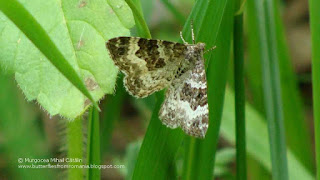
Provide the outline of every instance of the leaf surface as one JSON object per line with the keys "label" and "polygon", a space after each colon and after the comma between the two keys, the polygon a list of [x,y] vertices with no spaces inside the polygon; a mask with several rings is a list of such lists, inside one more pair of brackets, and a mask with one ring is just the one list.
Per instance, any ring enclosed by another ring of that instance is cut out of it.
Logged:
{"label": "leaf surface", "polygon": [[[105,41],[113,37],[128,35],[130,34],[129,28],[134,25],[132,14],[130,10],[124,2],[121,6],[113,2],[112,9],[107,2],[102,0],[87,1],[65,0],[59,1],[49,0],[47,1],[36,0],[32,1],[19,1],[32,15],[45,30],[48,35],[64,56],[80,76],[95,100],[101,99],[105,93],[111,93],[113,92],[118,71],[111,60],[105,47]],[[59,72],[20,30],[4,15],[0,11],[0,67],[8,73],[13,73],[18,84],[24,93],[28,101],[37,100],[40,105],[51,115],[59,114],[65,117],[72,119],[80,115],[89,106],[90,101]],[[127,17],[125,22],[118,20],[123,18]]]}

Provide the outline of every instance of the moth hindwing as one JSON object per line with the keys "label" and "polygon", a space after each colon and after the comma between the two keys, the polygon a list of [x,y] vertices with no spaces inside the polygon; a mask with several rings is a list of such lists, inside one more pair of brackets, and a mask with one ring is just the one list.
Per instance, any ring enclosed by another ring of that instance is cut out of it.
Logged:
{"label": "moth hindwing", "polygon": [[159,115],[160,120],[167,126],[171,128],[181,127],[187,134],[197,137],[204,138],[208,127],[207,83],[206,80],[203,55],[205,43],[189,44],[184,44],[159,40],[153,40],[135,37],[118,37],[109,40],[106,45],[115,64],[125,75],[124,80],[124,85],[127,91],[132,95],[139,98],[145,97],[157,91],[168,88],[165,100],[160,110]]}

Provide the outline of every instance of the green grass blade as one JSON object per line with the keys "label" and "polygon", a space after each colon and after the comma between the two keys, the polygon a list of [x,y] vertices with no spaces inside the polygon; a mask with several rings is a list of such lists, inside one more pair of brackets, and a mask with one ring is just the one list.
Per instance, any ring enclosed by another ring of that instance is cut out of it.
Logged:
{"label": "green grass blade", "polygon": [[198,149],[197,147],[199,146],[199,142],[196,141],[196,138],[190,137],[186,137],[185,144],[185,155],[184,159],[183,170],[182,179],[187,180],[193,179],[196,178],[197,172],[196,170],[197,164],[195,155],[198,154],[199,147]]}
{"label": "green grass blade", "polygon": [[[140,37],[149,38],[150,40],[151,36],[151,35],[141,10],[141,6],[138,4],[141,1],[137,1],[139,2],[135,4],[134,4],[132,0],[125,0],[131,9],[133,13],[136,24],[136,26],[138,33]],[[139,5],[138,7],[137,4]]]}
{"label": "green grass blade", "polygon": [[234,49],[233,47],[234,53],[234,73],[235,95],[235,108],[236,130],[236,179],[241,180],[245,180],[247,179],[246,149],[245,121],[245,96],[244,73],[244,59],[243,36],[243,14],[235,16],[234,25]]}
{"label": "green grass blade", "polygon": [[42,27],[35,19],[25,8],[22,4],[16,0],[12,0],[9,2],[5,0],[0,0],[0,9],[31,41],[66,78],[86,96],[93,103],[94,107],[100,110],[97,103],[96,103],[77,73],[72,67],[59,50]]}
{"label": "green grass blade", "polygon": [[[88,128],[87,147],[87,164],[90,165],[100,165],[100,144],[99,117],[99,113],[96,109],[91,107],[89,112],[88,123]],[[90,180],[100,180],[101,170],[98,168],[90,168],[88,169],[87,170],[87,179]]]}
{"label": "green grass blade", "polygon": [[263,114],[265,114],[264,104],[263,97],[263,92],[261,70],[260,51],[260,47],[256,45],[257,43],[256,39],[259,35],[259,31],[257,23],[258,23],[258,19],[256,15],[255,16],[256,10],[254,6],[256,4],[248,2],[247,5],[247,10],[245,11],[247,20],[245,22],[247,21],[246,25],[248,30],[248,59],[245,67],[246,77],[248,80],[248,89],[253,98],[252,99],[252,103],[258,111],[262,113]]}
{"label": "green grass blade", "polygon": [[316,169],[317,179],[320,179],[320,22],[319,24],[320,18],[320,1],[318,0],[309,0],[310,18],[311,29],[312,45],[312,77],[313,95],[314,127],[315,131],[316,159],[317,168]]}
{"label": "green grass blade", "polygon": [[134,170],[133,179],[148,179],[152,178],[163,179],[175,179],[175,177],[169,177],[172,172],[168,167],[172,167],[174,162],[175,154],[178,148],[181,144],[182,140],[184,136],[180,129],[171,130],[163,125],[162,124],[158,117],[158,112],[163,100],[163,95],[157,94],[157,101],[147,131],[140,150],[136,165]]}
{"label": "green grass blade", "polygon": [[[284,30],[279,8],[275,8],[277,44],[277,49],[280,71],[282,96],[283,102],[283,108],[285,124],[287,144],[300,161],[311,170],[313,169],[313,158],[311,148],[311,139],[307,125],[304,116],[302,104],[295,76],[289,55],[288,48],[285,39]],[[249,2],[247,10],[248,14],[247,16],[248,21],[247,26],[248,26],[249,54],[249,61],[246,73],[247,73],[250,87],[250,91],[253,95],[253,102],[255,106],[260,112],[265,113],[263,101],[262,79],[261,74],[261,62],[259,61],[260,57],[260,49],[256,41],[259,37],[259,33],[257,22],[261,22],[255,14],[255,5],[260,1],[254,1],[254,3]],[[275,5],[279,6],[277,3]]]}
{"label": "green grass blade", "polygon": [[280,12],[279,13],[280,2],[276,0],[275,7],[276,34],[277,36],[277,50],[279,62],[280,75],[281,81],[281,86],[283,106],[284,118],[286,134],[286,138],[287,144],[300,161],[311,171],[315,170],[314,169],[314,158],[312,154],[312,144],[308,126],[306,121],[303,107],[301,98],[299,92],[298,86],[291,61],[289,56],[288,47],[285,38],[286,37]]}
{"label": "green grass blade", "polygon": [[268,121],[268,125],[270,142],[271,157],[272,163],[272,174],[274,179],[288,179],[287,167],[286,148],[285,138],[284,134],[283,117],[282,103],[279,71],[277,49],[274,6],[272,1],[266,1],[264,5],[262,1],[258,1],[248,0],[248,6],[253,7],[251,11],[255,11],[252,15],[258,18],[256,24],[258,31],[258,35],[256,40],[259,47],[259,58],[261,61],[262,77],[265,107],[266,111],[266,116]]}
{"label": "green grass blade", "polygon": [[[198,10],[201,12],[206,12],[206,14],[199,13],[193,15],[203,19],[201,23],[200,32],[197,33],[199,37],[197,41],[206,42],[208,48],[217,45],[217,48],[211,53],[209,57],[206,57],[206,62],[209,62],[207,73],[208,89],[209,117],[209,127],[205,140],[199,140],[197,139],[194,146],[193,155],[186,157],[185,162],[192,162],[193,167],[187,169],[185,178],[195,179],[193,178],[202,179],[212,179],[214,166],[215,156],[217,145],[222,114],[226,81],[227,81],[228,65],[230,54],[230,50],[233,25],[233,0],[227,1],[200,1],[203,7]],[[204,11],[205,8],[208,12]]]}
{"label": "green grass blade", "polygon": [[[83,155],[83,145],[82,116],[79,116],[79,117],[75,119],[72,121],[67,122],[67,158],[73,159],[77,158],[82,160],[83,161],[84,160]],[[78,168],[69,168],[68,171],[68,176],[67,176],[69,180],[80,179],[84,178],[84,169]],[[81,165],[84,163],[80,162],[68,162],[68,165]]]}
{"label": "green grass blade", "polygon": [[[247,149],[248,155],[258,161],[264,168],[270,172],[272,172],[271,160],[270,155],[270,145],[268,135],[268,129],[266,121],[263,116],[259,113],[257,111],[252,105],[246,104],[246,127]],[[225,100],[223,116],[221,127],[221,134],[227,141],[231,143],[235,143],[235,127],[234,116],[235,112],[234,105],[234,93],[227,89]],[[315,178],[305,166],[295,156],[289,148],[288,151],[288,162],[289,174],[290,180],[311,180]]]}
{"label": "green grass blade", "polygon": [[284,180],[288,179],[287,157],[285,135],[285,131],[283,121],[284,121],[282,97],[280,77],[279,62],[277,44],[275,8],[275,0],[267,0],[264,7],[265,9],[266,34],[268,45],[268,58],[262,59],[263,68],[262,71],[263,75],[264,91],[264,95],[266,107],[269,135],[270,141],[272,169],[272,175],[274,179],[279,180]]}

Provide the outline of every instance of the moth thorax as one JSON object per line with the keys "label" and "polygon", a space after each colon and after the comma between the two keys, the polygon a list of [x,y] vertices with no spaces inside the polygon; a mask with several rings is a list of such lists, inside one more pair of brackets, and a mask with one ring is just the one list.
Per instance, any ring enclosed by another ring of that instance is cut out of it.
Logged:
{"label": "moth thorax", "polygon": [[195,62],[199,60],[198,59],[202,57],[204,50],[204,48],[205,44],[203,43],[199,43],[192,45],[188,46],[188,48],[185,59],[191,63],[191,66],[193,63],[193,66]]}

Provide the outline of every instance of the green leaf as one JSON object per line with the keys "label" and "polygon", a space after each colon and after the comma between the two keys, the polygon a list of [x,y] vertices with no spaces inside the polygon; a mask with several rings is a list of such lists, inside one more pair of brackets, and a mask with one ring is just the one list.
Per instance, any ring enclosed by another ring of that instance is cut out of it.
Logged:
{"label": "green leaf", "polygon": [[[78,116],[88,107],[89,103],[86,97],[74,86],[65,78],[67,77],[75,85],[79,88],[84,82],[86,86],[82,90],[87,88],[92,95],[95,101],[101,99],[105,93],[112,93],[113,91],[118,71],[111,60],[105,47],[105,41],[113,37],[123,35],[129,35],[129,21],[122,23],[118,20],[132,16],[130,9],[126,8],[126,3],[120,8],[122,17],[118,18],[116,14],[104,0],[91,1],[65,0],[59,2],[52,0],[45,1],[37,0],[32,1],[21,1],[21,8],[25,8],[37,22],[33,21],[28,22],[24,17],[20,17],[19,12],[15,12],[17,23],[27,22],[23,32],[28,34],[28,38],[33,37],[32,42],[8,19],[0,13],[0,66],[9,73],[14,73],[17,83],[24,93],[28,101],[37,100],[42,107],[51,115],[59,114],[68,118],[74,118]],[[81,80],[76,81],[77,77],[73,71],[77,73]],[[49,59],[55,65],[54,67],[45,57],[50,57]],[[22,30],[22,25],[15,23]],[[30,22],[38,26],[30,26]],[[72,68],[68,68],[68,64],[72,64]],[[8,2],[0,1],[9,6]],[[64,58],[69,62],[63,62]],[[60,72],[55,68],[59,68]]]}
{"label": "green leaf", "polygon": [[132,28],[134,25],[134,19],[132,15],[132,13],[127,13],[131,11],[130,7],[129,7],[125,1],[113,0],[107,0],[108,3],[111,7],[117,16],[124,26],[125,27],[128,29]]}

